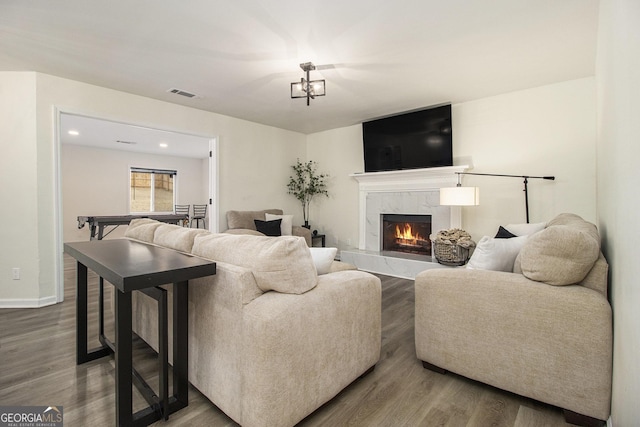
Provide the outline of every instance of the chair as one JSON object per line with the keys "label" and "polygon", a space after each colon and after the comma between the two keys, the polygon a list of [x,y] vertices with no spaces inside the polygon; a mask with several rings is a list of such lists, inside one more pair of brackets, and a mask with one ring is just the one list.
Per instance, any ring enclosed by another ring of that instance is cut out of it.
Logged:
{"label": "chair", "polygon": [[189,225],[190,207],[190,205],[175,205],[174,209],[174,213],[177,215],[183,215],[187,216],[184,219],[180,220],[181,225],[184,227]]}
{"label": "chair", "polygon": [[196,223],[196,228],[198,228],[201,220],[203,224],[203,228],[207,229],[206,228],[206,215],[207,205],[198,205],[194,204],[193,207],[193,215],[191,218],[191,227],[193,226],[193,222],[195,219]]}
{"label": "chair", "polygon": [[557,216],[547,224],[545,229],[529,236],[516,259],[512,272],[463,268],[431,269],[419,273],[415,279],[415,337],[416,353],[425,368],[441,372],[450,371],[465,377],[564,409],[567,423],[582,425],[603,425],[610,415],[613,337],[611,308],[607,298],[608,263],[600,252],[600,237],[596,226],[575,215],[565,213]]}

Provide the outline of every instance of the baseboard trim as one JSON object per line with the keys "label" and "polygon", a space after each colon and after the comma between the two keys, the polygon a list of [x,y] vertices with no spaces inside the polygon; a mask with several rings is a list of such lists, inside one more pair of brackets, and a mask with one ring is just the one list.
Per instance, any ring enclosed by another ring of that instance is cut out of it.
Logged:
{"label": "baseboard trim", "polygon": [[39,308],[55,304],[58,302],[56,296],[49,296],[38,299],[0,299],[0,308]]}

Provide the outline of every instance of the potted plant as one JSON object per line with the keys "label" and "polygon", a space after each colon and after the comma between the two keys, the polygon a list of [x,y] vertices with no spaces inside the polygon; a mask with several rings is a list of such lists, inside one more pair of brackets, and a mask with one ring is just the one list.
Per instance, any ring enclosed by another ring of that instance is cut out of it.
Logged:
{"label": "potted plant", "polygon": [[289,177],[288,190],[288,194],[292,194],[299,200],[302,205],[303,211],[304,227],[310,228],[308,221],[309,219],[309,209],[310,203],[314,196],[319,195],[323,195],[328,196],[325,180],[328,175],[324,174],[319,174],[316,172],[317,164],[312,160],[302,164],[298,158],[295,165],[291,166],[294,171],[294,175]]}

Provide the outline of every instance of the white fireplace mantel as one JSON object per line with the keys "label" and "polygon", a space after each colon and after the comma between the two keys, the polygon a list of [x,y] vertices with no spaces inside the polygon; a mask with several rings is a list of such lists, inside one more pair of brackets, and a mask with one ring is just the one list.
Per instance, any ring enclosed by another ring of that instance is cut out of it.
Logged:
{"label": "white fireplace mantel", "polygon": [[358,181],[360,191],[418,191],[444,187],[454,186],[457,182],[457,173],[465,172],[469,167],[467,164],[460,166],[454,166],[418,169],[364,173],[356,173],[349,175]]}

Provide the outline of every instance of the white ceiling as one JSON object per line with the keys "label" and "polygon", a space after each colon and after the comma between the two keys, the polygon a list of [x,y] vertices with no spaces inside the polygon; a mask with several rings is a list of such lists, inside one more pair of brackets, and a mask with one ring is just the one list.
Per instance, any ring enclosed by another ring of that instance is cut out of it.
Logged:
{"label": "white ceiling", "polygon": [[[195,158],[209,158],[209,138],[127,124],[71,114],[63,113],[60,117],[60,140],[62,144],[88,146],[96,148],[145,153],[160,155]],[[69,134],[70,130],[78,134]]]}
{"label": "white ceiling", "polygon": [[[457,103],[507,92],[594,75],[595,63],[598,0],[233,0],[196,0],[181,2],[173,0],[103,1],[71,0],[0,0],[0,70],[37,71],[308,134],[446,102]],[[290,99],[290,83],[303,77],[299,64],[310,61],[323,68],[310,74],[312,79],[325,78],[327,95],[313,100],[308,108],[304,99]],[[195,100],[166,92],[173,87],[200,95]]]}

